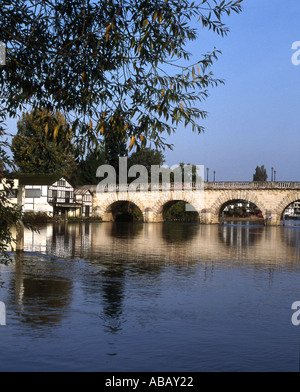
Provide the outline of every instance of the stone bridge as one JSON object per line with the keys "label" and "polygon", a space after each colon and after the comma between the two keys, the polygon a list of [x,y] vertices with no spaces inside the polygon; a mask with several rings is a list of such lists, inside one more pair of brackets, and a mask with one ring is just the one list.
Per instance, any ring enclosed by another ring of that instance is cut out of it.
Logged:
{"label": "stone bridge", "polygon": [[205,224],[216,224],[220,223],[222,211],[225,207],[233,202],[240,201],[244,201],[252,203],[260,210],[265,220],[265,223],[271,225],[280,225],[284,210],[292,203],[300,200],[300,182],[206,182],[201,190],[193,186],[186,190],[182,184],[165,190],[160,187],[152,189],[136,191],[130,191],[127,186],[121,188],[117,186],[100,191],[94,193],[94,214],[101,217],[105,221],[114,221],[117,213],[120,206],[127,202],[131,202],[139,208],[143,215],[144,222],[163,222],[165,213],[171,205],[178,201],[184,201],[190,204],[198,212],[199,218],[199,222]]}

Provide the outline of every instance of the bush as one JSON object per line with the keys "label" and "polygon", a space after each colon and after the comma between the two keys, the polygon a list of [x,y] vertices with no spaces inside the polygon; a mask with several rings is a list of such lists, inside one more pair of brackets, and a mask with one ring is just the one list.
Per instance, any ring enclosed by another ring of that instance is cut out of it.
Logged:
{"label": "bush", "polygon": [[44,224],[48,222],[50,218],[49,217],[47,213],[41,212],[35,213],[31,212],[28,212],[24,213],[24,218],[25,222],[31,225],[33,225]]}

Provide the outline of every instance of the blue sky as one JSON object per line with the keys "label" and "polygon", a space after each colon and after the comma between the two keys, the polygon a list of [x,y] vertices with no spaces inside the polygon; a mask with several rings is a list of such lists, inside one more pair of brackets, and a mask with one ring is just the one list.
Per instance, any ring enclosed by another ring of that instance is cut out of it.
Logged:
{"label": "blue sky", "polygon": [[[225,21],[230,29],[229,35],[223,38],[214,33],[200,29],[199,39],[189,48],[194,57],[191,61],[198,60],[203,54],[216,48],[221,50],[222,54],[212,69],[216,78],[224,79],[226,84],[210,90],[210,98],[200,107],[209,112],[209,118],[201,122],[205,129],[205,133],[199,134],[193,133],[189,128],[179,127],[176,133],[168,138],[168,142],[174,144],[173,151],[165,151],[166,163],[171,166],[181,162],[202,165],[209,168],[210,180],[215,169],[217,181],[251,181],[257,164],[266,166],[270,180],[272,166],[276,171],[276,180],[288,181],[293,180],[300,181],[300,131],[300,66],[292,65],[292,43],[300,40],[300,0],[243,0],[243,13],[230,15]],[[15,127],[15,120],[7,122],[12,132]]]}
{"label": "blue sky", "polygon": [[198,164],[209,168],[210,180],[215,169],[217,181],[251,181],[257,165],[265,165],[270,179],[272,166],[276,171],[276,180],[300,180],[300,66],[292,65],[292,45],[294,41],[300,41],[300,0],[243,0],[243,14],[233,14],[225,20],[230,29],[230,34],[223,39],[215,34],[201,32],[199,42],[194,43],[191,50],[196,59],[205,52],[215,47],[223,52],[212,69],[215,77],[224,79],[226,84],[210,90],[210,97],[201,107],[209,112],[209,118],[202,122],[206,133],[196,134],[189,129],[181,128],[168,140],[174,145],[174,150],[165,153],[168,166],[181,162]]}

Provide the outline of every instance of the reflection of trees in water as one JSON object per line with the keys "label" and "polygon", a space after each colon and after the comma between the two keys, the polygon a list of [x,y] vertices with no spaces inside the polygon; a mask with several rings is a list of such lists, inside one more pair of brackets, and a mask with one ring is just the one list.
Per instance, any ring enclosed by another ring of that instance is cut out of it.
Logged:
{"label": "reflection of trees in water", "polygon": [[[299,228],[267,228],[263,226],[246,224],[222,225],[208,225],[173,223],[155,224],[121,223],[116,222],[86,225],[77,224],[73,225],[57,224],[53,230],[53,238],[49,235],[48,241],[52,255],[60,255],[64,250],[71,258],[75,249],[75,257],[79,254],[79,245],[83,235],[90,241],[86,248],[85,259],[90,261],[88,268],[92,273],[85,274],[85,269],[78,279],[83,281],[81,288],[86,299],[96,297],[99,302],[99,310],[105,329],[110,333],[116,333],[121,330],[124,319],[124,301],[126,294],[126,275],[135,274],[137,282],[145,282],[145,286],[154,287],[165,265],[171,263],[177,266],[203,262],[205,279],[212,279],[215,262],[222,251],[222,259],[232,260],[230,246],[243,252],[236,252],[239,258],[246,248],[247,253],[245,258],[241,259],[251,263],[257,255],[261,260],[269,249],[277,250],[273,247],[285,245],[296,248],[298,253],[300,247]],[[51,270],[51,264],[34,262],[23,266],[23,271],[16,273],[16,286],[23,297],[24,305],[24,322],[54,325],[58,323],[70,300],[72,289],[71,270],[66,279],[59,275],[55,265]],[[93,254],[92,239],[93,232],[100,245]],[[260,246],[250,254],[251,246],[259,242]],[[50,312],[40,312],[44,305]],[[185,269],[187,276],[194,271]],[[21,293],[24,285],[24,294]]]}
{"label": "reflection of trees in water", "polygon": [[63,317],[65,309],[69,304],[71,300],[72,282],[52,280],[47,277],[46,278],[40,277],[40,279],[27,278],[23,279],[23,291],[24,289],[23,298],[24,309],[22,312],[22,317],[25,322],[31,325],[56,325]]}
{"label": "reflection of trees in water", "polygon": [[121,320],[124,295],[125,288],[124,287],[125,272],[124,269],[116,268],[115,269],[113,265],[103,273],[102,278],[103,278],[101,287],[103,302],[103,313],[104,325],[108,328],[109,332],[114,333],[118,332],[121,328],[122,320]]}
{"label": "reflection of trees in water", "polygon": [[259,241],[265,230],[265,226],[243,225],[225,225],[227,224],[219,226],[219,240],[227,246],[244,247],[253,245]]}
{"label": "reflection of trees in water", "polygon": [[15,299],[20,309],[19,314],[22,321],[31,327],[48,326],[54,327],[62,320],[65,315],[65,311],[69,306],[72,300],[73,282],[65,277],[61,277],[55,267],[50,263],[37,259],[32,261],[32,256],[26,261],[26,255],[19,255],[15,266],[14,281],[10,284],[14,287],[15,295]]}
{"label": "reflection of trees in water", "polygon": [[169,243],[180,243],[189,241],[193,239],[198,235],[200,226],[197,224],[169,223],[165,223],[162,227],[162,235],[164,240]]}

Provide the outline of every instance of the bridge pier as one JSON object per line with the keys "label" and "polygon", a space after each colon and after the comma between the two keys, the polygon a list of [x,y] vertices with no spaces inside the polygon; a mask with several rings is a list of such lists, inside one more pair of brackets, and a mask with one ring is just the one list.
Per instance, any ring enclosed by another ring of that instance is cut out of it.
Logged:
{"label": "bridge pier", "polygon": [[114,220],[114,218],[112,212],[107,212],[103,214],[102,217],[102,221],[105,222],[113,222]]}
{"label": "bridge pier", "polygon": [[153,210],[149,208],[147,208],[143,214],[144,222],[149,223],[160,223],[164,222],[163,215],[164,214],[155,214]]}
{"label": "bridge pier", "polygon": [[215,216],[210,209],[204,209],[199,212],[200,222],[202,224],[218,224],[219,222],[219,220],[217,216]]}

